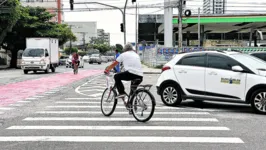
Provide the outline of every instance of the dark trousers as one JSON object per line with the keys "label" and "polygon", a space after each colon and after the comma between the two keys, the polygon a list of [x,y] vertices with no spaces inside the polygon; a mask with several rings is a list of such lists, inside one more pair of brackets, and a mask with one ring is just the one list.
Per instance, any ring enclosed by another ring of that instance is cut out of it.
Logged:
{"label": "dark trousers", "polygon": [[121,94],[125,94],[125,90],[124,86],[122,82],[122,80],[127,81],[131,81],[131,89],[130,94],[132,94],[132,90],[135,90],[140,83],[142,82],[143,78],[144,77],[140,76],[130,73],[127,71],[125,72],[123,72],[115,74],[114,78],[115,80],[115,84],[120,95]]}

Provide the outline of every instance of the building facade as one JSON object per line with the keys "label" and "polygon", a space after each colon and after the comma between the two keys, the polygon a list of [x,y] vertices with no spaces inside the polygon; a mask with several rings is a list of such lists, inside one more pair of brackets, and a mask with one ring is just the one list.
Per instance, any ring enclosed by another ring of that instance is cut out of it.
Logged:
{"label": "building facade", "polygon": [[97,29],[97,37],[103,39],[104,40],[104,44],[110,45],[110,33],[107,33],[103,30],[105,29]]}
{"label": "building facade", "polygon": [[203,12],[206,14],[225,14],[225,12],[226,0],[203,0]]}
{"label": "building facade", "polygon": [[39,7],[43,7],[47,9],[47,11],[53,14],[55,14],[55,17],[52,18],[51,21],[56,22],[58,22],[60,25],[63,21],[64,23],[64,15],[62,10],[63,6],[62,1],[64,0],[20,0],[20,1],[23,7],[24,6]]}
{"label": "building facade", "polygon": [[[64,22],[69,25],[72,31],[77,38],[77,41],[73,42],[72,41],[72,45],[84,45],[84,43],[90,43],[91,39],[92,38],[96,38],[97,36],[97,22]],[[68,45],[71,43],[69,42],[65,44]]]}

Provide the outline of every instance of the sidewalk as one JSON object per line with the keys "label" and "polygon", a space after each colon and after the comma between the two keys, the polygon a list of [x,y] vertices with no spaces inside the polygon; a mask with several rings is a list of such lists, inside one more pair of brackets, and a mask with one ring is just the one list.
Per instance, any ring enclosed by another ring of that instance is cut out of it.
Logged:
{"label": "sidewalk", "polygon": [[143,73],[146,74],[161,74],[161,69],[151,68],[143,64],[142,65]]}
{"label": "sidewalk", "polygon": [[5,70],[9,68],[9,66],[7,65],[0,65],[0,70]]}

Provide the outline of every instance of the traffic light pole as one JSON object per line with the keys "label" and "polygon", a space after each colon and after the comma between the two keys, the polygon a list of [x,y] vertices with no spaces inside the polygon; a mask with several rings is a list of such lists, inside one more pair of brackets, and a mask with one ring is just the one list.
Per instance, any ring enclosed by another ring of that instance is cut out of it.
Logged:
{"label": "traffic light pole", "polygon": [[182,45],[183,41],[182,34],[183,36],[182,25],[182,18],[183,4],[183,0],[179,0],[178,11],[179,9],[178,18],[178,25],[179,23],[178,28],[178,37],[179,41],[178,44],[179,52],[183,51],[182,50]]}
{"label": "traffic light pole", "polygon": [[124,44],[126,44],[126,15],[125,17],[126,8],[128,0],[126,0],[125,4],[124,11],[122,9],[118,7],[106,4],[97,2],[82,2],[72,3],[75,4],[96,4],[110,7],[120,10],[121,14],[122,12],[123,17],[122,21],[123,19],[124,31]]}

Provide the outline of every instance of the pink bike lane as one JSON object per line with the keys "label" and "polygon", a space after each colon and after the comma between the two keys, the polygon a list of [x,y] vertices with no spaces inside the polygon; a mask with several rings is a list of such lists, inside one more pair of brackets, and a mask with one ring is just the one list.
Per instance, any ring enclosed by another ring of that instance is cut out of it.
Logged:
{"label": "pink bike lane", "polygon": [[29,80],[21,82],[9,84],[1,86],[0,87],[0,106],[6,106],[10,104],[16,103],[18,101],[23,100],[30,97],[45,93],[46,92],[50,90],[55,88],[64,86],[79,80],[102,73],[102,70],[89,70],[87,71],[79,71],[79,74],[75,75],[71,72],[58,74],[52,76],[40,78],[39,79]]}

